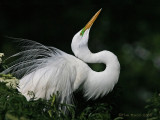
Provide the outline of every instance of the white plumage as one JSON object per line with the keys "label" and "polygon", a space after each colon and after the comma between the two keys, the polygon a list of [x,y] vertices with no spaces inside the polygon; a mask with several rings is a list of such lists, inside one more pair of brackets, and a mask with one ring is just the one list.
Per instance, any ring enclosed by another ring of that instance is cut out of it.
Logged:
{"label": "white plumage", "polygon": [[[10,57],[20,57],[16,61],[12,63],[10,67],[2,73],[11,73],[20,78],[20,81],[18,90],[29,100],[32,97],[28,93],[32,90],[35,95],[35,99],[41,98],[49,100],[50,96],[59,92],[60,96],[60,103],[70,103],[71,101],[73,91],[79,88],[79,86],[83,84],[84,91],[84,95],[88,97],[88,99],[92,98],[96,98],[100,96],[103,96],[113,89],[114,85],[117,83],[119,76],[120,70],[120,66],[119,62],[117,58],[114,54],[109,51],[103,51],[96,53],[92,53],[88,48],[88,41],[90,28],[93,23],[89,26],[85,27],[86,30],[82,29],[73,37],[72,44],[72,51],[74,52],[75,56],[70,55],[60,50],[53,47],[48,47],[41,44],[40,43],[25,39],[21,40],[23,51],[16,54]],[[106,64],[106,68],[104,71],[100,72],[93,71],[86,63],[102,63]]]}

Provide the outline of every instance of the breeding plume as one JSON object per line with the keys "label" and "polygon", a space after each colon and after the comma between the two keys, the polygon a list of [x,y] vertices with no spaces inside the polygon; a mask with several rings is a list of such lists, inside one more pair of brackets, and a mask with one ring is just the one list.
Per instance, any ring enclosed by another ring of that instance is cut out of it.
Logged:
{"label": "breeding plume", "polygon": [[[21,45],[23,49],[22,51],[10,57],[19,57],[15,61],[11,63],[10,67],[2,73],[11,73],[21,79],[20,80],[18,89],[29,101],[31,97],[29,93],[32,91],[34,94],[36,99],[40,98],[50,100],[50,96],[59,92],[60,98],[60,102],[65,103],[70,103],[71,101],[73,91],[77,90],[81,84],[84,90],[84,96],[88,97],[88,99],[93,98],[95,99],[100,96],[103,96],[112,90],[114,86],[117,82],[119,77],[120,69],[120,65],[118,60],[116,56],[112,52],[105,50],[97,53],[93,53],[89,50],[88,45],[89,32],[92,25],[98,16],[101,11],[100,9],[92,18],[83,29],[82,29],[76,34],[74,36],[71,44],[72,50],[75,56],[66,53],[58,49],[53,47],[45,46],[37,42],[25,39],[21,40]],[[103,63],[107,66],[104,71],[100,72],[93,71],[86,63]]]}

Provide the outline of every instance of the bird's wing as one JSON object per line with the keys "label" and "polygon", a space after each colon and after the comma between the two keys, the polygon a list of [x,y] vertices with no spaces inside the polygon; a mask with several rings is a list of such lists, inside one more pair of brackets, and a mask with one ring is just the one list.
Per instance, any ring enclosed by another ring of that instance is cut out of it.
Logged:
{"label": "bird's wing", "polygon": [[31,90],[34,94],[36,98],[40,98],[49,99],[52,94],[57,94],[55,93],[59,92],[60,100],[63,103],[70,103],[71,98],[73,90],[73,82],[75,81],[76,75],[76,69],[74,64],[73,63],[73,59],[71,62],[69,55],[65,53],[60,50],[53,47],[47,47],[41,44],[34,41],[28,40],[24,40],[25,39],[21,40],[23,44],[23,51],[20,52],[10,57],[19,57],[15,61],[10,64],[9,68],[2,72],[3,73],[11,73],[17,77],[21,78],[20,79],[19,87],[19,91],[29,100],[31,96],[28,94]]}
{"label": "bird's wing", "polygon": [[9,72],[16,76],[16,77],[20,78],[25,75],[23,74],[28,74],[35,70],[37,68],[41,66],[42,68],[44,64],[44,63],[47,58],[53,57],[59,55],[63,52],[53,47],[48,47],[41,44],[37,42],[31,40],[16,38],[10,38],[12,39],[16,39],[18,42],[21,49],[22,49],[21,52],[19,52],[11,56],[4,61],[7,61],[9,59],[17,59],[15,60],[9,64],[8,63],[9,68],[2,72],[5,73],[9,73]]}

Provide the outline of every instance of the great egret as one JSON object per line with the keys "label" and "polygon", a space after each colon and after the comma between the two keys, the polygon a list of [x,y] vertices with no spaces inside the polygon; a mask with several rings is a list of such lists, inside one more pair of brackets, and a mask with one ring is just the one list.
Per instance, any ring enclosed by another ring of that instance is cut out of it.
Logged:
{"label": "great egret", "polygon": [[[58,90],[60,97],[60,102],[65,103],[70,103],[73,91],[79,88],[80,85],[83,85],[84,91],[84,96],[88,96],[88,99],[92,98],[96,98],[100,96],[103,96],[113,89],[114,86],[117,82],[119,77],[120,69],[120,65],[118,60],[116,56],[111,52],[106,50],[96,53],[92,53],[88,48],[88,44],[89,32],[92,25],[98,16],[101,11],[100,9],[92,18],[83,29],[82,29],[73,37],[71,46],[75,56],[66,53],[56,48],[52,47],[48,47],[34,41],[23,39],[22,41],[24,50],[10,57],[21,56],[17,60],[13,62],[11,66],[2,73],[7,73],[9,72],[15,75],[19,76],[23,75],[20,80],[18,89],[29,101],[31,97],[28,92],[32,91],[35,95],[35,98],[50,99],[51,94],[56,94]],[[100,72],[93,71],[86,63],[103,63],[107,65],[104,71]]]}

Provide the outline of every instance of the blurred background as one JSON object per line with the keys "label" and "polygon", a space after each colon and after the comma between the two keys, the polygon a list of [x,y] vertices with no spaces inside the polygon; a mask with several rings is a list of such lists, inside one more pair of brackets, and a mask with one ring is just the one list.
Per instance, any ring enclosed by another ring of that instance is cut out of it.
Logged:
{"label": "blurred background", "polygon": [[[97,100],[92,100],[88,101],[84,98],[82,92],[75,92],[75,98],[77,109],[81,109],[89,104],[93,105],[96,103],[104,103],[111,104],[113,108],[112,114],[116,116],[120,113],[145,113],[145,109],[146,101],[155,93],[160,93],[160,16],[160,0],[122,0],[124,1],[116,0],[79,0],[75,1],[73,0],[69,1],[63,0],[56,1],[30,0],[25,1],[15,0],[14,1],[8,0],[1,0],[0,5],[0,52],[5,53],[5,58],[19,51],[19,46],[16,45],[12,39],[6,37],[12,37],[30,39],[41,43],[48,46],[53,46],[62,50],[68,53],[73,54],[71,50],[71,42],[72,38],[79,30],[83,28],[93,15],[101,8],[103,8],[100,15],[94,24],[90,32],[89,47],[92,52],[98,52],[102,50],[107,50],[111,51],[117,55],[121,65],[121,71],[119,80],[113,91],[106,96]],[[100,71],[104,69],[103,65],[96,64],[94,65],[89,65],[95,70]]]}

